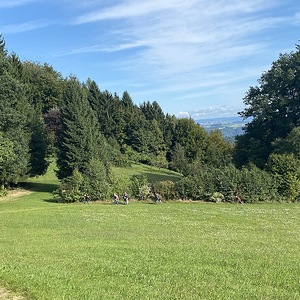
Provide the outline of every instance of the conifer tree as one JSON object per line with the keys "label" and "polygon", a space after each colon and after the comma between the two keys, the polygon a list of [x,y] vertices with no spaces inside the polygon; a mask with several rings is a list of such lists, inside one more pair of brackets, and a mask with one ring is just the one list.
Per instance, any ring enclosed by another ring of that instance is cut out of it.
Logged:
{"label": "conifer tree", "polygon": [[30,133],[28,129],[30,110],[30,108],[26,100],[24,93],[24,86],[17,80],[8,73],[0,74],[0,132],[5,143],[3,144],[9,146],[7,150],[9,151],[13,151],[9,163],[1,166],[2,170],[0,175],[3,185],[9,185],[12,183],[17,183],[22,179],[27,176],[29,163],[29,147]]}
{"label": "conifer tree", "polygon": [[88,165],[91,159],[99,159],[105,164],[107,163],[106,142],[102,134],[100,133],[98,124],[95,116],[87,99],[87,89],[80,83],[76,77],[72,77],[67,80],[65,93],[63,98],[64,102],[64,105],[61,112],[62,124],[58,138],[57,148],[58,148],[57,164],[59,168],[57,174],[60,179],[71,176],[74,170],[76,169],[83,174],[86,174]]}

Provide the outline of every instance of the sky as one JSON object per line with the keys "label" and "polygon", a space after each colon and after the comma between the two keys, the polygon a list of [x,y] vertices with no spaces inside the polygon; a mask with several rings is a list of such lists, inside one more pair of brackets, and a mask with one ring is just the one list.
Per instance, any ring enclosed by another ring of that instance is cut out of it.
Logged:
{"label": "sky", "polygon": [[243,98],[250,86],[255,86],[264,71],[270,69],[272,62],[278,59],[280,53],[288,53],[295,50],[295,45],[300,43],[300,1],[294,0],[142,0],[0,0],[0,29],[9,53],[16,53],[20,59],[49,64],[64,77],[75,74],[82,83],[89,78],[94,80],[102,91],[107,90],[112,93],[116,93],[121,97],[124,91],[128,91],[134,103],[139,105],[147,101],[156,101],[165,112],[180,117],[190,117],[196,120],[217,117],[232,117],[244,109]]}

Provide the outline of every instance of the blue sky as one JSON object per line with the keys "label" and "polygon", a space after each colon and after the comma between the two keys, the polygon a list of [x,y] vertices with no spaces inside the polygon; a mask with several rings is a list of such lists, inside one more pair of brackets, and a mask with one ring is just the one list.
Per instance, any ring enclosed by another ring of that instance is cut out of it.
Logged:
{"label": "blue sky", "polygon": [[123,92],[127,90],[135,103],[139,105],[145,101],[157,101],[165,113],[191,117],[197,119],[226,116],[236,116],[244,107],[242,99],[250,86],[256,85],[263,71],[268,70],[281,53],[293,51],[300,38],[300,1],[294,0],[148,0],[0,0],[0,30],[6,42],[6,47],[10,53],[15,52],[21,59],[50,64],[65,77],[74,74],[82,81],[90,78],[96,81],[100,88],[122,96]]}

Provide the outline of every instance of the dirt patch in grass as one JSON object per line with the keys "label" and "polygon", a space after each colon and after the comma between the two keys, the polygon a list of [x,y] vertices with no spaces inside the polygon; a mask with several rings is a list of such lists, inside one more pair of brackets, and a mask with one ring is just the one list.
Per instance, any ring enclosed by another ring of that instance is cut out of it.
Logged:
{"label": "dirt patch in grass", "polygon": [[8,194],[4,196],[0,197],[0,201],[13,199],[19,197],[33,193],[31,192],[33,191],[29,191],[24,189],[18,189],[9,191],[8,190]]}
{"label": "dirt patch in grass", "polygon": [[24,297],[16,294],[7,290],[6,288],[1,288],[0,286],[0,299],[3,300],[24,300],[28,299]]}

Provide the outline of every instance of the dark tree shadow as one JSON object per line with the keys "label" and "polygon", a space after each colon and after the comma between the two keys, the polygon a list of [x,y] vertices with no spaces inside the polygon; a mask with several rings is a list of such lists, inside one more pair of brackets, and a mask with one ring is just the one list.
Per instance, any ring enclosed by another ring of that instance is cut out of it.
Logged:
{"label": "dark tree shadow", "polygon": [[38,183],[25,182],[20,185],[24,188],[24,189],[36,192],[47,192],[51,193],[57,189],[58,188],[58,184]]}
{"label": "dark tree shadow", "polygon": [[58,199],[56,198],[51,198],[49,199],[43,199],[44,202],[51,203],[56,203],[56,204],[60,203]]}
{"label": "dark tree shadow", "polygon": [[145,172],[144,174],[145,174],[149,182],[164,181],[171,181],[176,182],[180,180],[181,179],[180,177],[175,175],[171,175],[167,173],[163,174],[157,174],[149,172]]}

